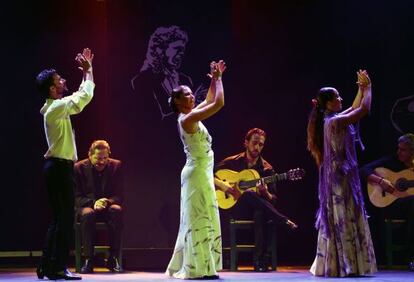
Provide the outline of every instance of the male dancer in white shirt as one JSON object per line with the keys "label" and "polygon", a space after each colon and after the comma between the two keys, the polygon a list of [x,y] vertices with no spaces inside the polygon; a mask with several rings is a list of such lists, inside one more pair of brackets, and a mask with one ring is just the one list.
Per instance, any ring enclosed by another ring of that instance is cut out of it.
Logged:
{"label": "male dancer in white shirt", "polygon": [[69,253],[70,244],[73,237],[74,205],[74,178],[73,165],[77,158],[76,145],[71,123],[70,115],[78,114],[92,100],[94,87],[92,67],[93,54],[90,49],[85,48],[82,53],[78,53],[75,59],[83,73],[83,79],[78,91],[68,96],[62,97],[68,90],[66,86],[66,80],[59,75],[54,69],[45,69],[36,78],[39,92],[47,99],[40,111],[44,118],[44,126],[48,149],[44,156],[45,158],[44,173],[49,203],[52,210],[53,220],[48,229],[46,243],[44,247],[41,261],[37,269],[37,275],[40,280],[45,276],[51,280],[61,279],[70,280],[81,280],[80,276],[75,275],[68,270],[66,265]]}

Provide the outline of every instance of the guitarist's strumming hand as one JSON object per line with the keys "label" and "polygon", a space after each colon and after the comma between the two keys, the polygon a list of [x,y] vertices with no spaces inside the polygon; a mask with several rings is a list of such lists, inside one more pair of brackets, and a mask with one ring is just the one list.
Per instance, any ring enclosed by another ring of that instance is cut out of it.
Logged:
{"label": "guitarist's strumming hand", "polygon": [[238,183],[229,183],[220,179],[220,178],[215,177],[214,179],[214,183],[217,189],[223,192],[227,195],[229,195],[236,200],[241,196],[241,193],[238,188]]}
{"label": "guitarist's strumming hand", "polygon": [[225,189],[225,193],[230,195],[236,200],[238,200],[241,195],[240,191],[237,189],[231,186],[228,186],[226,190]]}
{"label": "guitarist's strumming hand", "polygon": [[395,186],[388,180],[384,178],[381,177],[381,178],[378,183],[382,190],[391,194],[393,194],[396,190]]}

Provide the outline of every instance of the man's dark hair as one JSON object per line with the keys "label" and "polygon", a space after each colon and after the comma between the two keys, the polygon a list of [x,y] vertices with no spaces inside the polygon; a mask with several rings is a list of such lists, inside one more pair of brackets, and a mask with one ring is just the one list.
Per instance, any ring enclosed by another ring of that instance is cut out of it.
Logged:
{"label": "man's dark hair", "polygon": [[266,138],[266,132],[264,130],[257,128],[253,128],[249,130],[246,135],[245,138],[246,141],[250,141],[251,137],[255,134],[257,134]]}
{"label": "man's dark hair", "polygon": [[42,95],[45,99],[49,97],[49,88],[54,85],[54,75],[57,74],[57,73],[55,69],[45,69],[37,75],[36,80],[38,90]]}

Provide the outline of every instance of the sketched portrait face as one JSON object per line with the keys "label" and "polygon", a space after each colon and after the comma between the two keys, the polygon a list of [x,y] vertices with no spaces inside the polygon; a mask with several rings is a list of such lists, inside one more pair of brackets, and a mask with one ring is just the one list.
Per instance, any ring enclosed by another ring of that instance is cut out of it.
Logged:
{"label": "sketched portrait face", "polygon": [[391,118],[391,122],[395,129],[402,134],[410,132],[414,132],[414,94],[409,96],[404,97],[397,99],[392,108],[390,118]]}
{"label": "sketched portrait face", "polygon": [[169,107],[168,100],[172,90],[179,85],[188,85],[192,88],[192,81],[191,77],[183,73],[180,69],[182,65],[186,48],[188,41],[188,36],[186,32],[176,25],[166,27],[158,27],[152,34],[149,39],[146,57],[138,73],[131,80],[132,89],[138,94],[147,97],[155,103],[155,108],[151,107],[161,115],[161,120],[172,115],[174,111]]}
{"label": "sketched portrait face", "polygon": [[186,45],[188,41],[188,37],[186,32],[182,30],[177,26],[172,26],[168,27],[158,27],[151,36],[149,42],[145,61],[141,69],[141,71],[151,68],[155,74],[161,72],[166,68],[178,69],[181,65]]}
{"label": "sketched portrait face", "polygon": [[185,46],[186,42],[182,40],[179,40],[174,42],[170,43],[165,51],[164,62],[166,67],[170,69],[179,69],[181,65],[183,58],[185,50]]}

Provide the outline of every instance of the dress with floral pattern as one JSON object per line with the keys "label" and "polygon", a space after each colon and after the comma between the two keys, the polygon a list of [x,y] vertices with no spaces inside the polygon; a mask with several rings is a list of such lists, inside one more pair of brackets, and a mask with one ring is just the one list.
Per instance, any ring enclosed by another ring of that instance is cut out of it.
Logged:
{"label": "dress with floral pattern", "polygon": [[328,112],[325,116],[324,131],[324,157],[319,173],[319,198],[320,206],[317,214],[316,227],[318,231],[317,251],[316,257],[310,270],[313,275],[320,276],[327,276],[342,277],[350,275],[368,275],[377,271],[375,256],[361,190],[355,146],[356,136],[356,131],[353,125],[341,126],[338,122],[339,115]]}
{"label": "dress with floral pattern", "polygon": [[211,148],[211,137],[203,124],[199,121],[197,133],[189,134],[185,132],[181,125],[182,114],[178,119],[178,126],[181,139],[183,143],[187,159],[181,174],[180,226],[174,252],[166,271],[167,275],[182,279],[195,278],[199,278],[205,276],[217,275],[217,271],[222,270],[222,245],[220,224],[218,206],[215,192],[214,183],[213,167],[214,163],[214,154]]}

